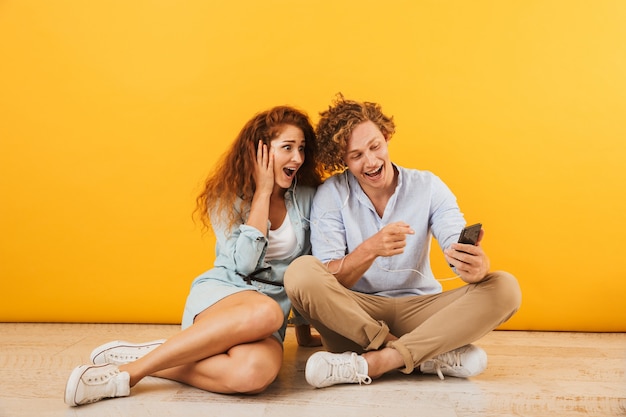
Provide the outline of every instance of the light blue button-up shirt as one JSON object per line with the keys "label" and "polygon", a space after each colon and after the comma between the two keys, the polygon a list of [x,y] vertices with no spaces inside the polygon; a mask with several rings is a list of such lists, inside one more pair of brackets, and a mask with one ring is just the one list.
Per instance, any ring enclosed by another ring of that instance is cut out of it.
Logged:
{"label": "light blue button-up shirt", "polygon": [[435,236],[442,250],[457,241],[465,222],[454,195],[439,177],[430,172],[394,166],[399,172],[397,188],[389,200],[382,217],[378,215],[372,203],[360,186],[356,178],[348,171],[332,176],[319,187],[314,199],[311,215],[311,239],[313,255],[323,262],[340,259],[388,224],[400,221],[407,222],[416,234],[407,235],[404,253],[389,257],[378,257],[352,289],[364,293],[396,297],[437,293],[442,291],[441,284],[433,277],[429,256],[431,237]]}

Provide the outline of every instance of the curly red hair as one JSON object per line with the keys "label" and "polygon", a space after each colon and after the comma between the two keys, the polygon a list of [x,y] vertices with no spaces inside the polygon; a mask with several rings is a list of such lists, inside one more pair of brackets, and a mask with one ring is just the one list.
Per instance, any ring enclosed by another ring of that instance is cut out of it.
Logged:
{"label": "curly red hair", "polygon": [[257,114],[244,125],[231,147],[222,157],[206,180],[202,191],[196,199],[197,206],[196,211],[201,221],[207,228],[211,228],[211,213],[222,215],[228,213],[226,218],[230,228],[236,223],[244,221],[234,208],[236,201],[240,198],[245,202],[250,203],[256,187],[253,174],[256,162],[256,153],[258,142],[261,141],[269,146],[271,140],[277,137],[287,125],[294,126],[302,130],[305,140],[304,161],[296,175],[298,185],[318,186],[321,182],[321,171],[317,162],[317,145],[315,132],[307,114],[297,109],[287,106],[278,106]]}
{"label": "curly red hair", "polygon": [[361,102],[345,99],[342,94],[338,93],[336,98],[326,111],[320,112],[321,117],[317,125],[316,131],[319,150],[318,159],[324,170],[331,173],[344,171],[347,167],[344,161],[344,157],[348,140],[356,126],[365,121],[371,121],[379,128],[388,141],[395,132],[395,124],[392,117],[388,117],[383,113],[380,105],[372,102]]}

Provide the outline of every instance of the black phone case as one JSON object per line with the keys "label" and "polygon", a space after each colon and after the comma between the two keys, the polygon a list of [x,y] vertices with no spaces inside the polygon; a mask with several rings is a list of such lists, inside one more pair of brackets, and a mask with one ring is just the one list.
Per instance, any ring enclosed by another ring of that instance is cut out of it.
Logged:
{"label": "black phone case", "polygon": [[482,226],[481,222],[473,225],[465,227],[462,231],[458,241],[458,243],[469,244],[476,245],[480,232]]}

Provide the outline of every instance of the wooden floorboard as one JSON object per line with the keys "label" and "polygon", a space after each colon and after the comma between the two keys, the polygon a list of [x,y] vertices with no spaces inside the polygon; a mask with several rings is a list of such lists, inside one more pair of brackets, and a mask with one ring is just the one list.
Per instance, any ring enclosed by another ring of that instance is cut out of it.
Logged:
{"label": "wooden floorboard", "polygon": [[81,407],[69,407],[62,402],[66,379],[73,368],[88,361],[91,350],[102,343],[118,339],[137,342],[169,337],[179,329],[174,325],[86,324],[0,323],[0,417],[35,416],[115,416],[254,417],[277,417],[390,416],[394,417],[545,416],[626,416],[626,333],[589,333],[494,331],[476,343],[488,352],[489,364],[485,374],[467,380],[450,378],[441,381],[435,376],[390,374],[368,385],[343,385],[320,389],[311,388],[304,380],[304,366],[307,358],[315,349],[297,347],[292,329],[288,328],[284,365],[278,378],[266,392],[255,396],[213,394],[174,382],[150,377],[133,388],[129,397],[109,400]]}

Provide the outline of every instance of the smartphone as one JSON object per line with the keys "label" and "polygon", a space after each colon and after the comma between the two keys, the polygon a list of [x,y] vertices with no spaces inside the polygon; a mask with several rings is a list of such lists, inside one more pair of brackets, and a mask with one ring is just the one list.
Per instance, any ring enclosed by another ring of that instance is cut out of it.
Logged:
{"label": "smartphone", "polygon": [[[482,226],[481,222],[473,225],[465,227],[461,232],[459,238],[458,243],[469,244],[476,245],[477,243],[480,232]],[[449,264],[450,267],[455,267],[451,264]]]}
{"label": "smartphone", "polygon": [[482,224],[478,223],[473,225],[465,227],[462,231],[459,238],[458,243],[469,244],[476,245],[479,237]]}

